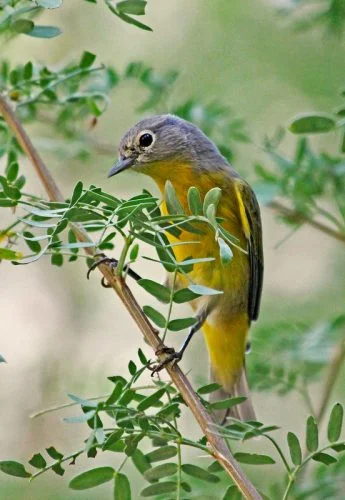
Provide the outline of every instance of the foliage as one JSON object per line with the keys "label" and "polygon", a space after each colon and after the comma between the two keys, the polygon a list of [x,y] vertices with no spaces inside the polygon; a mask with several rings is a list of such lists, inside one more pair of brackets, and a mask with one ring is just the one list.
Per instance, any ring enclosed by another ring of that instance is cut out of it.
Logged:
{"label": "foliage", "polygon": [[[189,275],[194,265],[212,261],[216,257],[189,258],[181,263],[175,259],[174,247],[183,243],[169,243],[167,233],[179,236],[181,227],[192,234],[211,230],[218,245],[222,266],[230,265],[233,247],[245,252],[239,241],[225,230],[216,211],[222,194],[219,188],[211,189],[203,199],[195,185],[186,194],[189,210],[185,213],[171,183],[167,182],[165,192],[168,215],[160,213],[160,200],[145,191],[127,199],[120,199],[93,185],[86,188],[80,180],[64,202],[50,202],[25,191],[26,179],[21,173],[22,151],[5,120],[0,117],[0,156],[6,168],[0,178],[0,209],[10,213],[11,223],[0,231],[0,260],[10,261],[17,265],[28,264],[49,256],[53,265],[60,266],[85,258],[90,267],[95,260],[84,255],[83,250],[90,247],[100,253],[116,250],[119,256],[115,272],[127,279],[131,277],[131,265],[141,259],[154,261],[172,275],[170,287],[143,276],[137,283],[164,306],[143,305],[143,310],[151,322],[159,328],[161,339],[195,325],[195,317],[175,317],[176,305],[190,302],[197,297],[223,293],[192,281]],[[209,483],[215,495],[225,500],[238,498],[240,494],[213,457],[204,435],[192,440],[180,430],[180,420],[184,410],[184,401],[172,384],[153,378],[150,384],[138,385],[144,374],[153,364],[140,349],[137,358],[128,362],[128,374],[108,377],[112,386],[107,397],[87,398],[69,395],[72,402],[67,406],[80,407],[77,415],[64,418],[67,425],[81,424],[90,431],[77,451],[65,454],[52,446],[33,455],[27,466],[12,460],[0,461],[0,471],[21,478],[33,479],[48,471],[63,477],[66,465],[73,464],[84,454],[92,461],[100,453],[122,455],[122,463],[115,469],[112,457],[106,466],[91,467],[70,480],[70,489],[81,491],[111,482],[115,499],[127,500],[136,495],[127,466],[131,462],[141,476],[142,497],[179,498],[191,493],[198,498]],[[293,493],[296,498],[324,498],[341,493],[345,444],[342,438],[343,406],[337,402],[329,413],[326,438],[322,436],[316,408],[318,404],[311,395],[312,384],[324,374],[336,347],[342,342],[345,316],[339,315],[317,324],[289,322],[259,326],[253,339],[249,371],[252,389],[285,395],[297,390],[310,416],[300,425],[304,427],[303,440],[291,430],[283,439],[274,435],[279,426],[256,421],[243,422],[231,418],[225,426],[214,426],[213,432],[229,440],[239,463],[251,466],[272,467],[277,481],[263,496],[286,499]],[[31,61],[14,67],[4,58],[0,70],[0,92],[8,98],[21,123],[43,125],[53,133],[52,150],[69,158],[75,157],[87,160],[93,151],[114,155],[113,145],[99,144],[91,134],[120,85],[137,85],[144,95],[138,113],[172,112],[197,124],[213,139],[226,158],[233,159],[237,142],[250,142],[245,123],[228,107],[215,101],[204,104],[191,97],[168,107],[167,101],[178,75],[175,70],[160,74],[142,62],[132,62],[122,71],[96,63],[96,55],[85,51],[77,61],[51,67]],[[290,132],[298,135],[294,158],[289,158],[281,151],[286,130],[278,130],[274,137],[265,139],[263,146],[271,166],[256,165],[258,196],[269,205],[282,199],[292,211],[279,213],[281,220],[294,228],[320,219],[341,239],[345,236],[344,111],[342,106],[336,113],[310,113],[298,115],[289,125]],[[0,33],[8,40],[17,35],[51,38],[60,35],[60,27],[36,25],[36,19],[43,10],[63,7],[63,0],[4,0],[0,5]],[[141,0],[111,1],[86,0],[96,9],[102,4],[121,20],[147,31],[152,30],[135,17],[145,15],[146,2]],[[199,386],[197,392],[204,406],[211,412],[241,404],[244,399],[240,397],[210,402],[207,397],[219,389],[218,383]],[[315,150],[310,134],[332,133],[341,132],[341,144],[338,154]],[[312,23],[333,20],[332,31],[342,32],[343,16],[337,1],[327,1],[322,4],[326,11],[312,19]],[[73,231],[81,227],[92,236],[92,243],[80,242]],[[176,274],[182,272],[188,284],[184,289],[175,290]],[[142,242],[153,247],[158,255],[155,259],[144,254]],[[255,439],[272,447],[262,451],[250,443]],[[186,461],[185,447],[195,449],[195,455]],[[291,6],[297,10],[306,2],[293,2]],[[63,147],[58,149],[58,136],[63,137]],[[6,362],[0,354],[0,363]]]}

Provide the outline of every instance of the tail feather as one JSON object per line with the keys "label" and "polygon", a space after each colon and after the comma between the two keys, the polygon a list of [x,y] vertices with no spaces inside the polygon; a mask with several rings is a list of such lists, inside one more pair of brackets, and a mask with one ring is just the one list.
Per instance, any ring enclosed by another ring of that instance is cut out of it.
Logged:
{"label": "tail feather", "polygon": [[[226,423],[227,418],[232,417],[244,421],[256,421],[256,415],[251,399],[246,373],[245,366],[243,366],[242,370],[235,383],[232,388],[231,393],[221,388],[211,394],[210,401],[213,402],[232,397],[245,396],[247,399],[243,402],[228,409],[224,410],[218,410],[214,411],[217,421],[222,425]],[[211,379],[215,380],[211,369]]]}

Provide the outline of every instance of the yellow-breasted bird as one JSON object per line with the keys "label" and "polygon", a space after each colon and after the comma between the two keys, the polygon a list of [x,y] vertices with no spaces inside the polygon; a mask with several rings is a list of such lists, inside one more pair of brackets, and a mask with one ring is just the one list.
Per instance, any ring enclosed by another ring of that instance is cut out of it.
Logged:
{"label": "yellow-breasted bird", "polygon": [[[192,242],[187,244],[174,246],[175,257],[180,261],[190,256],[194,258],[215,257],[214,261],[195,264],[190,276],[195,283],[223,291],[223,294],[197,298],[192,303],[197,319],[180,351],[175,353],[171,358],[180,359],[193,334],[202,327],[208,348],[213,379],[220,384],[227,395],[246,395],[248,400],[237,406],[232,414],[245,420],[253,420],[255,416],[249,395],[245,369],[245,354],[248,332],[251,321],[256,320],[259,313],[263,276],[262,230],[259,206],[253,191],[221,154],[215,144],[196,126],[173,115],[159,115],[142,120],[125,133],[119,147],[119,160],[110,171],[109,177],[129,168],[148,175],[154,179],[163,195],[163,212],[167,212],[164,201],[164,188],[167,180],[171,181],[185,213],[189,213],[187,193],[191,186],[198,187],[202,197],[212,188],[220,187],[222,194],[216,215],[224,219],[223,227],[240,241],[240,245],[246,252],[234,248],[232,261],[225,267],[221,264],[218,244],[212,229],[206,229],[203,234],[194,234],[182,230],[178,240]],[[176,283],[180,287],[188,286],[185,276],[180,274]],[[170,240],[175,238],[167,233]]]}

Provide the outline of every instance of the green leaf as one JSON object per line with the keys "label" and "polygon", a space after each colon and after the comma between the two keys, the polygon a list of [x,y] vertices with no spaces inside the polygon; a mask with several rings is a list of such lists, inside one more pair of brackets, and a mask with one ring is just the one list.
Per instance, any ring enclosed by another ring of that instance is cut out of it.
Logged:
{"label": "green leaf", "polygon": [[124,429],[117,429],[108,436],[102,448],[103,450],[107,450],[110,449],[113,445],[119,441],[121,437],[124,432]]}
{"label": "green leaf", "polygon": [[35,253],[37,253],[41,251],[41,246],[39,242],[38,241],[34,241],[30,238],[34,238],[34,234],[28,231],[24,231],[23,234],[23,236],[28,247]]}
{"label": "green leaf", "polygon": [[136,449],[132,455],[131,457],[134,464],[138,471],[142,474],[144,474],[151,466],[150,462],[146,455],[145,455],[138,449]]}
{"label": "green leaf", "polygon": [[223,239],[219,237],[218,240],[219,247],[220,253],[220,257],[222,265],[225,266],[232,260],[233,256],[232,250],[229,246]]}
{"label": "green leaf", "polygon": [[8,248],[1,248],[0,246],[0,260],[4,259],[5,260],[15,260],[23,258],[21,252],[17,252],[12,250]]}
{"label": "green leaf", "polygon": [[157,310],[150,306],[144,306],[143,309],[144,312],[152,321],[155,324],[160,328],[164,328],[166,324],[166,320],[164,316],[159,312]]}
{"label": "green leaf", "polygon": [[169,303],[170,301],[170,297],[171,293],[168,287],[165,286],[161,284],[155,282],[149,279],[142,279],[138,281],[138,284],[143,287],[146,291],[157,298],[162,302],[165,303]]}
{"label": "green leaf", "polygon": [[242,396],[238,397],[234,397],[214,402],[209,404],[209,406],[212,410],[216,410],[227,409],[239,404],[240,404],[246,400],[246,397]]}
{"label": "green leaf", "polygon": [[309,452],[313,452],[317,450],[318,448],[318,427],[313,416],[309,416],[307,420],[306,427],[306,445]]}
{"label": "green leaf", "polygon": [[182,206],[180,202],[177,197],[173,184],[168,180],[167,179],[165,186],[165,201],[167,209],[169,214],[173,215],[178,214],[184,214],[184,211]]}
{"label": "green leaf", "polygon": [[203,204],[203,211],[204,215],[208,217],[207,213],[210,206],[211,205],[215,206],[214,207],[214,213],[216,213],[217,207],[221,197],[222,193],[221,189],[219,187],[215,187],[208,191],[205,196]]}
{"label": "green leaf", "polygon": [[40,469],[44,469],[42,468],[46,467],[47,463],[43,456],[40,453],[36,454],[27,462],[34,467]]}
{"label": "green leaf", "polygon": [[216,218],[216,208],[214,204],[210,204],[207,208],[206,214],[205,214],[210,223],[214,228],[215,229],[217,229],[218,225]]}
{"label": "green leaf", "polygon": [[182,469],[184,473],[191,476],[203,481],[214,483],[219,482],[219,477],[213,474],[212,474],[206,470],[199,467],[195,465],[189,464],[182,464]]}
{"label": "green leaf", "polygon": [[31,32],[34,28],[35,27],[34,22],[28,19],[19,19],[15,21],[11,24],[11,29],[17,33],[23,34],[27,34]]}
{"label": "green leaf", "polygon": [[270,456],[259,454],[244,453],[238,452],[240,453],[235,453],[234,456],[238,462],[253,465],[267,465],[274,464],[276,463],[274,459],[273,460]]}
{"label": "green leaf", "polygon": [[83,190],[83,185],[82,181],[79,181],[76,185],[73,192],[71,199],[70,206],[73,206],[79,199],[82,194]]}
{"label": "green leaf", "polygon": [[334,442],[338,440],[340,436],[342,428],[344,410],[342,405],[339,403],[337,403],[333,406],[329,420],[328,427],[328,439],[330,442]]}
{"label": "green leaf", "polygon": [[140,22],[126,14],[122,12],[114,11],[113,11],[118,17],[127,23],[135,26],[146,31],[152,31],[152,29],[148,26]]}
{"label": "green leaf", "polygon": [[201,296],[200,295],[200,294],[195,293],[191,290],[189,288],[185,288],[179,290],[174,293],[173,297],[173,301],[176,303],[182,303],[189,302]]}
{"label": "green leaf", "polygon": [[155,462],[165,460],[173,457],[177,455],[177,449],[175,446],[167,445],[168,446],[163,446],[152,451],[147,454],[146,456],[150,463],[151,462]]}
{"label": "green leaf", "polygon": [[223,291],[218,290],[200,285],[191,285],[187,288],[196,294],[203,296],[209,296],[214,295],[223,294]]}
{"label": "green leaf", "polygon": [[17,162],[15,161],[13,162],[11,162],[6,168],[6,177],[9,183],[10,182],[14,182],[16,179],[18,175],[19,170],[19,166]]}
{"label": "green leaf", "polygon": [[92,419],[96,414],[96,410],[91,410],[84,413],[81,415],[68,417],[64,417],[63,420],[65,422],[71,424],[75,424],[87,422],[87,421]]}
{"label": "green leaf", "polygon": [[46,450],[49,456],[55,460],[59,460],[63,458],[63,454],[59,452],[52,446],[53,447],[46,448]]}
{"label": "green leaf", "polygon": [[152,406],[158,401],[159,401],[164,394],[166,389],[162,388],[145,398],[141,401],[140,402],[137,407],[138,411],[144,411]]}
{"label": "green leaf", "polygon": [[134,15],[144,15],[145,13],[145,9],[147,2],[143,0],[125,0],[116,4],[116,7],[120,12],[129,14]]}
{"label": "green leaf", "polygon": [[134,376],[137,370],[137,368],[135,364],[132,360],[130,360],[128,366],[128,368],[130,375]]}
{"label": "green leaf", "polygon": [[63,0],[35,0],[37,5],[44,8],[49,9],[55,9],[61,7]]}
{"label": "green leaf", "polygon": [[6,363],[6,359],[0,354],[0,363]]}
{"label": "green leaf", "polygon": [[61,34],[62,32],[60,28],[53,26],[41,26],[35,25],[33,29],[30,32],[26,33],[28,35],[32,37],[39,38],[44,38],[46,39],[53,38]]}
{"label": "green leaf", "polygon": [[331,465],[337,462],[337,459],[334,457],[330,455],[323,452],[319,452],[312,456],[312,459],[318,462],[320,462],[324,464],[325,465]]}
{"label": "green leaf", "polygon": [[96,58],[96,55],[88,51],[84,51],[84,52],[82,55],[79,65],[82,68],[87,68],[91,66],[94,62]]}
{"label": "green leaf", "polygon": [[203,207],[199,190],[195,187],[193,186],[189,188],[188,193],[188,203],[190,211],[193,215],[202,215],[203,213]]}
{"label": "green leaf", "polygon": [[162,482],[154,484],[151,485],[143,489],[140,494],[143,497],[150,497],[155,496],[166,493],[171,493],[176,491],[177,486],[175,482],[169,481],[165,481],[167,482]]}
{"label": "green leaf", "polygon": [[127,477],[127,476],[122,473],[116,473],[115,479],[114,500],[131,500],[131,490],[129,481]]}
{"label": "green leaf", "polygon": [[341,443],[337,444],[333,444],[335,445],[331,446],[331,449],[337,452],[341,452],[345,450],[345,444]]}
{"label": "green leaf", "polygon": [[139,246],[136,242],[131,249],[129,257],[132,262],[136,261],[138,257],[139,251]]}
{"label": "green leaf", "polygon": [[295,134],[322,133],[328,132],[335,129],[336,124],[336,120],[330,115],[325,114],[321,113],[316,114],[300,114],[290,123],[289,128],[290,131]]}
{"label": "green leaf", "polygon": [[73,478],[69,483],[69,487],[74,490],[82,490],[92,488],[109,481],[113,479],[115,472],[112,467],[99,467],[87,471],[80,474]]}
{"label": "green leaf", "polygon": [[6,474],[13,476],[24,478],[32,477],[31,476],[31,474],[25,470],[24,466],[20,463],[15,461],[0,461],[0,470]]}
{"label": "green leaf", "polygon": [[242,500],[242,495],[238,489],[235,485],[230,485],[232,486],[229,486],[222,500]]}
{"label": "green leaf", "polygon": [[294,465],[300,465],[302,461],[302,456],[301,447],[298,438],[294,433],[290,432],[289,432],[287,436],[287,440],[289,448],[291,459]]}
{"label": "green leaf", "polygon": [[138,355],[140,362],[144,365],[146,365],[148,361],[146,357],[141,348],[139,348],[138,351]]}
{"label": "green leaf", "polygon": [[7,199],[1,199],[0,197],[0,207],[13,207],[17,205],[17,202],[13,200]]}
{"label": "green leaf", "polygon": [[55,253],[51,255],[51,261],[52,265],[54,265],[60,267],[63,265],[63,255],[59,253]]}
{"label": "green leaf", "polygon": [[29,61],[24,65],[23,72],[23,77],[25,80],[29,80],[32,78],[33,72],[33,65],[31,61]]}
{"label": "green leaf", "polygon": [[224,468],[222,466],[218,461],[213,461],[208,467],[208,471],[211,473],[216,473],[225,472]]}
{"label": "green leaf", "polygon": [[208,394],[213,392],[221,388],[222,387],[220,384],[216,383],[212,383],[202,386],[197,390],[198,394]]}
{"label": "green leaf", "polygon": [[183,330],[192,326],[196,323],[196,319],[192,317],[187,317],[189,318],[183,318],[171,320],[168,324],[167,328],[171,331],[179,331]]}
{"label": "green leaf", "polygon": [[158,480],[164,477],[170,476],[176,473],[177,471],[177,464],[175,463],[165,463],[149,469],[144,473],[145,478],[149,481]]}

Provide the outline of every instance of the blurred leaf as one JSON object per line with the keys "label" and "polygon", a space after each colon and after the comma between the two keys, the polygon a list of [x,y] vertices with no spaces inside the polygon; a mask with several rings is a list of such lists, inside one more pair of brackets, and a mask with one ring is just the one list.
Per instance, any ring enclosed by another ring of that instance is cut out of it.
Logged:
{"label": "blurred leaf", "polygon": [[139,449],[136,449],[134,453],[133,453],[131,457],[134,464],[138,471],[142,474],[144,474],[151,466],[150,461],[147,456],[142,453]]}
{"label": "blurred leaf", "polygon": [[242,499],[242,495],[238,489],[235,485],[230,485],[232,486],[229,486],[222,500],[240,500]]}
{"label": "blurred leaf", "polygon": [[28,35],[32,37],[39,38],[49,39],[52,38],[59,36],[62,32],[60,28],[53,26],[41,26],[35,25],[33,29],[26,33]]}
{"label": "blurred leaf", "polygon": [[17,33],[23,34],[27,34],[31,32],[34,28],[35,27],[34,22],[28,19],[19,19],[15,21],[14,21],[11,26],[12,30],[16,32]]}
{"label": "blurred leaf", "polygon": [[184,214],[184,211],[182,206],[180,202],[177,197],[175,189],[171,181],[167,180],[165,186],[164,198],[168,212],[168,213],[172,215],[179,214]]}
{"label": "blurred leaf", "polygon": [[176,319],[169,321],[168,326],[167,326],[170,331],[178,331],[183,330],[194,325],[196,323],[196,319],[192,317],[187,318]]}
{"label": "blurred leaf", "polygon": [[323,452],[319,452],[312,456],[312,459],[319,462],[323,463],[325,465],[331,465],[337,462],[337,459],[330,455]]}
{"label": "blurred leaf", "polygon": [[149,469],[144,473],[145,478],[150,481],[154,480],[158,480],[165,477],[170,476],[176,473],[177,471],[177,464],[175,463],[165,463]]}
{"label": "blurred leaf", "polygon": [[143,489],[140,494],[143,497],[150,497],[160,495],[166,493],[171,493],[176,491],[177,486],[175,482],[169,481],[165,481],[167,482],[161,482],[154,484],[151,485]]}
{"label": "blurred leaf", "polygon": [[344,410],[342,405],[339,403],[337,403],[333,406],[329,420],[328,427],[328,439],[330,442],[334,442],[338,440],[340,436],[342,428]]}
{"label": "blurred leaf", "polygon": [[270,456],[259,454],[254,454],[238,452],[234,454],[234,456],[238,462],[247,464],[256,465],[269,465],[274,464],[276,463],[274,459],[273,460]]}
{"label": "blurred leaf", "polygon": [[203,212],[205,216],[207,216],[207,212],[210,205],[212,205],[215,207],[214,210],[216,212],[218,204],[220,200],[222,193],[221,189],[218,187],[216,187],[211,189],[206,193],[203,204]]}
{"label": "blurred leaf", "polygon": [[82,490],[92,488],[109,481],[114,478],[115,472],[112,467],[99,467],[87,471],[80,474],[74,477],[69,483],[69,487],[74,490]]}
{"label": "blurred leaf", "polygon": [[86,51],[83,52],[79,65],[82,68],[87,68],[91,66],[94,62],[96,58],[96,55],[90,52]]}
{"label": "blurred leaf", "polygon": [[243,396],[239,396],[241,397],[234,397],[210,403],[209,406],[212,410],[215,410],[228,409],[245,401],[247,398]]}
{"label": "blurred leaf", "polygon": [[222,387],[220,384],[216,383],[210,383],[199,388],[197,391],[200,394],[208,394],[213,392],[221,388]]}
{"label": "blurred leaf", "polygon": [[63,0],[35,0],[36,4],[41,7],[48,9],[55,9],[61,7]]}
{"label": "blurred leaf", "polygon": [[188,202],[189,208],[191,213],[195,215],[202,215],[203,213],[203,205],[202,205],[200,193],[197,187],[193,186],[189,188],[187,198],[188,198]]}
{"label": "blurred leaf", "polygon": [[298,115],[289,125],[289,129],[292,133],[299,134],[322,133],[328,132],[334,129],[336,125],[335,119],[330,115],[325,114],[321,113],[317,114],[309,114],[307,113]]}
{"label": "blurred leaf", "polygon": [[173,296],[173,301],[176,303],[182,303],[189,302],[201,296],[188,288],[184,288],[176,291]]}
{"label": "blurred leaf", "polygon": [[169,288],[161,284],[155,282],[149,279],[140,279],[138,282],[139,285],[143,287],[146,291],[157,298],[162,302],[165,303],[169,303],[170,301],[170,296],[171,294]]}
{"label": "blurred leaf", "polygon": [[221,238],[217,239],[219,245],[220,255],[221,262],[223,266],[225,266],[230,263],[233,257],[233,254],[231,249],[227,243]]}
{"label": "blurred leaf", "polygon": [[114,500],[131,500],[131,490],[129,481],[126,475],[117,472],[115,478]]}
{"label": "blurred leaf", "polygon": [[155,392],[149,396],[145,398],[139,403],[137,407],[138,411],[144,411],[152,406],[158,401],[162,398],[161,397],[165,394],[165,389],[159,389],[159,390]]}
{"label": "blurred leaf", "polygon": [[209,472],[208,471],[197,466],[192,464],[183,464],[182,467],[182,471],[186,474],[196,478],[200,480],[212,483],[215,483],[220,481],[219,477]]}
{"label": "blurred leaf", "polygon": [[144,15],[145,13],[145,9],[147,2],[143,0],[126,0],[119,2],[116,4],[116,8],[121,12],[133,15]]}
{"label": "blurred leaf", "polygon": [[0,461],[0,470],[5,473],[9,475],[18,477],[25,478],[31,477],[31,474],[25,470],[24,466],[20,463],[15,461]]}
{"label": "blurred leaf", "polygon": [[306,445],[309,452],[313,452],[317,450],[318,448],[318,427],[313,416],[309,416],[307,420],[306,429]]}
{"label": "blurred leaf", "polygon": [[59,452],[55,449],[56,448],[52,446],[48,448],[46,448],[46,450],[49,456],[55,460],[59,460],[63,458],[63,454]]}
{"label": "blurred leaf", "polygon": [[21,252],[14,251],[8,248],[4,248],[0,247],[0,261],[1,259],[8,260],[14,260],[21,259],[23,255],[22,254]]}
{"label": "blurred leaf", "polygon": [[298,438],[294,433],[290,432],[289,432],[287,436],[287,439],[290,452],[291,459],[294,465],[300,465],[302,461],[302,453],[300,444]]}
{"label": "blurred leaf", "polygon": [[47,463],[43,456],[40,453],[36,454],[27,462],[34,467],[39,468],[37,469],[42,469],[46,467]]}
{"label": "blurred leaf", "polygon": [[173,457],[177,455],[177,448],[174,446],[169,445],[167,446],[163,446],[159,448],[148,453],[146,456],[150,463],[151,462],[155,462],[165,460]]}
{"label": "blurred leaf", "polygon": [[157,310],[150,306],[143,306],[143,310],[146,315],[152,320],[152,322],[160,328],[164,328],[166,324],[166,320],[164,316],[159,312]]}
{"label": "blurred leaf", "polygon": [[209,295],[214,295],[223,294],[223,291],[218,290],[214,289],[199,285],[191,285],[187,288],[193,292],[195,293],[195,294],[208,296]]}

